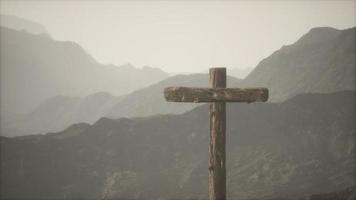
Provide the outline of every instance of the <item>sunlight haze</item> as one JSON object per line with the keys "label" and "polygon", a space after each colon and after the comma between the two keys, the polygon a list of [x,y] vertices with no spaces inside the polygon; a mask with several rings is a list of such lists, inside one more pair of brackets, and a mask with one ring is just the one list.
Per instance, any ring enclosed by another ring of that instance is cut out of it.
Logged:
{"label": "sunlight haze", "polygon": [[131,2],[127,1],[52,1],[48,2],[38,1],[21,2],[1,1],[1,14],[17,16],[43,24],[54,39],[64,41],[74,41],[80,45],[100,63],[120,65],[130,63],[138,67],[147,66],[160,68],[169,73],[198,72],[205,71],[208,67],[249,68],[254,67],[262,60],[284,45],[288,45],[293,43],[304,34],[314,27],[328,26],[340,29],[349,28],[355,26],[355,1],[283,1],[224,1],[220,2],[212,1],[185,1],[181,2],[153,1],[144,2],[140,1]]}

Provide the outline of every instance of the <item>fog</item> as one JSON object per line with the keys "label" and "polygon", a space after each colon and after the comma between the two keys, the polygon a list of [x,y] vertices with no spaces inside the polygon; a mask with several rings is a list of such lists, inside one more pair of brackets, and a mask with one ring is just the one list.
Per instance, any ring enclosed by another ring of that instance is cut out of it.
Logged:
{"label": "fog", "polygon": [[[310,199],[314,200],[329,199],[347,200],[356,199],[355,159],[356,145],[356,43],[355,1],[143,1],[0,1],[0,175],[0,199],[148,199],[170,200],[175,199],[213,199],[212,194],[227,196],[227,200]],[[195,103],[167,102],[166,87],[212,87],[208,80],[217,81],[221,79],[204,72],[211,67],[227,67],[227,88],[256,88],[252,89],[201,89],[195,94],[192,89],[185,89],[178,101],[185,101],[191,96]],[[217,106],[209,106],[198,102],[206,97],[219,102]],[[268,102],[253,102],[267,96],[254,91],[261,91],[260,87],[268,89]]]}
{"label": "fog", "polygon": [[254,1],[250,2],[244,1],[150,1],[146,2],[136,1],[132,2],[126,1],[52,1],[48,2],[38,1],[23,2],[19,1],[1,1],[0,14],[14,15],[38,22],[45,26],[54,39],[75,41],[82,46],[101,63],[120,65],[128,63],[141,67],[146,65],[160,68],[170,73],[195,72],[201,72],[210,67],[219,66],[230,68],[242,68],[255,67],[259,62],[284,45],[293,43],[298,38],[314,27],[329,26],[340,29],[348,28],[355,25],[355,1]]}

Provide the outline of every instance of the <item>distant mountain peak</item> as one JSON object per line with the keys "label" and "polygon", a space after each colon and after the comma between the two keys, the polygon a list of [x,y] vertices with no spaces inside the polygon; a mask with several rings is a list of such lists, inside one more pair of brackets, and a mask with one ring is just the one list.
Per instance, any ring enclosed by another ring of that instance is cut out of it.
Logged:
{"label": "distant mountain peak", "polygon": [[97,97],[113,97],[110,93],[101,91],[102,92],[98,92],[87,96],[86,98]]}
{"label": "distant mountain peak", "polygon": [[270,91],[270,97],[269,101],[278,101],[285,100],[297,94],[304,93],[328,93],[343,90],[356,90],[355,67],[355,46],[356,28],[351,28],[340,30],[329,27],[318,27],[312,29],[293,44],[281,48],[260,62],[256,67],[246,78],[243,82],[244,86],[253,87],[268,87]]}
{"label": "distant mountain peak", "polygon": [[103,117],[101,118],[93,124],[100,127],[110,127],[115,126],[116,122],[114,119],[112,119],[105,117]]}
{"label": "distant mountain peak", "polygon": [[141,68],[144,69],[156,69],[158,68],[151,67],[147,65],[145,65]]}
{"label": "distant mountain peak", "polygon": [[[101,91],[108,92],[116,97],[150,85],[158,82],[168,77],[166,73],[157,69],[150,71],[135,67],[129,63],[120,66],[102,64],[98,62],[83,48],[75,42],[67,41],[58,41],[39,35],[29,33],[1,26],[0,28],[1,40],[1,48],[7,51],[1,51],[1,67],[3,72],[1,77],[2,85],[1,89],[2,111],[8,116],[29,113],[47,99],[60,94],[67,96],[78,96],[83,97]],[[23,91],[24,86],[32,89]],[[11,89],[7,89],[3,87],[11,87]],[[26,95],[26,99],[21,97]],[[16,80],[12,77],[16,76]]]}
{"label": "distant mountain peak", "polygon": [[329,27],[325,26],[327,27],[314,27],[310,29],[309,33],[314,32],[326,32],[324,31],[329,32],[331,31],[338,32],[342,31],[333,27]]}
{"label": "distant mountain peak", "polygon": [[124,70],[132,70],[130,71],[140,70],[148,72],[160,72],[166,74],[168,74],[161,69],[156,67],[152,67],[147,65],[145,65],[141,68],[137,67],[130,63],[126,63],[126,64],[121,65],[118,67]]}
{"label": "distant mountain peak", "polygon": [[119,68],[126,69],[131,69],[129,70],[133,69],[136,69],[136,67],[130,63],[125,63],[127,64],[120,65]]}
{"label": "distant mountain peak", "polygon": [[141,70],[150,72],[153,71],[163,73],[169,75],[167,73],[160,68],[156,67],[151,67],[146,65],[141,68],[143,69]]}
{"label": "distant mountain peak", "polygon": [[142,70],[158,70],[162,71],[160,68],[152,67],[145,65],[142,67]]}
{"label": "distant mountain peak", "polygon": [[32,34],[39,35],[43,35],[47,37],[51,38],[50,34],[42,24],[29,20],[17,16],[7,15],[0,15],[0,25],[7,28],[13,29],[19,31],[23,31]]}
{"label": "distant mountain peak", "polygon": [[318,43],[327,41],[333,39],[339,34],[341,33],[341,30],[335,29],[337,28],[327,27],[316,27],[314,28],[313,28],[307,33],[300,38],[296,43],[296,44],[300,45],[304,45],[309,44],[307,45]]}

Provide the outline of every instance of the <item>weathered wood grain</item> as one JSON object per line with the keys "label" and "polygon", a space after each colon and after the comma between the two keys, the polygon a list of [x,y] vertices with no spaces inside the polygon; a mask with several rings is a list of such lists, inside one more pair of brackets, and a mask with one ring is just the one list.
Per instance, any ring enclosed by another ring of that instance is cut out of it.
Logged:
{"label": "weathered wood grain", "polygon": [[[225,102],[214,102],[210,104],[209,114],[210,124],[210,132],[209,155],[209,174],[208,178],[209,196],[209,200],[226,200],[226,154],[225,150],[226,138],[225,134],[226,130],[226,107]],[[216,88],[226,88],[226,68],[211,68],[210,71],[210,83],[211,87]]]}
{"label": "weathered wood grain", "polygon": [[264,102],[268,100],[268,88],[247,88],[243,89],[239,88],[226,88],[226,68],[211,68],[209,72],[210,76],[209,81],[212,88],[201,88],[179,87],[169,87],[164,89],[164,95],[166,100],[172,102],[193,102],[197,103],[202,102],[210,102],[209,112],[210,128],[209,159],[209,174],[208,178],[209,196],[209,200],[226,200],[226,119],[226,102],[245,102],[249,103],[254,102]]}
{"label": "weathered wood grain", "polygon": [[166,100],[170,102],[192,102],[196,103],[205,102],[249,102],[247,103],[256,102],[264,102],[268,100],[268,88],[247,88],[243,89],[239,88],[202,88],[180,87],[169,87],[164,89],[164,95]]}

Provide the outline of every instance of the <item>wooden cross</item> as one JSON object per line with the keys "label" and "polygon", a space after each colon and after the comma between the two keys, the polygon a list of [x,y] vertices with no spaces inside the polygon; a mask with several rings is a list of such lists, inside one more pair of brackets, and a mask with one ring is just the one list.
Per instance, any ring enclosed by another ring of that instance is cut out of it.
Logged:
{"label": "wooden cross", "polygon": [[192,102],[196,103],[203,102],[210,102],[209,114],[210,120],[210,134],[209,157],[209,200],[226,200],[226,156],[225,152],[226,136],[226,109],[225,102],[245,102],[249,103],[258,101],[263,102],[267,101],[268,97],[268,88],[248,88],[244,89],[236,88],[226,88],[226,68],[211,68],[209,71],[211,88],[201,88],[179,87],[169,87],[164,89],[164,95],[166,100],[170,102]]}

